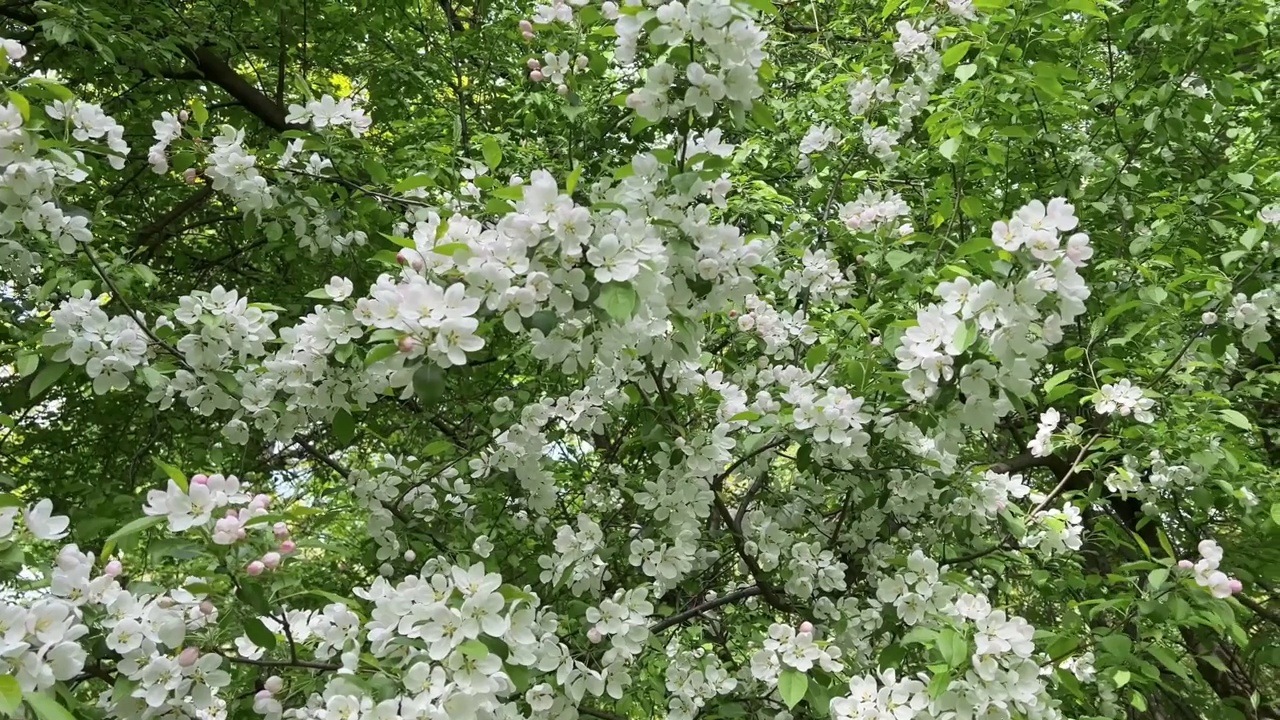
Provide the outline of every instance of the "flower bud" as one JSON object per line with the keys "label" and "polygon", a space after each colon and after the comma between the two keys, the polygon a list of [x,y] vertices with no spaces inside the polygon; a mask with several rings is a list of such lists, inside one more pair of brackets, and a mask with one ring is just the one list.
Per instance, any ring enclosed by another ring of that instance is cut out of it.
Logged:
{"label": "flower bud", "polygon": [[527,68],[530,70],[540,70],[541,64],[539,60],[535,58],[530,58],[527,62]]}
{"label": "flower bud", "polygon": [[532,70],[529,74],[529,79],[533,82],[541,82],[544,78],[543,73],[539,70]]}
{"label": "flower bud", "polygon": [[563,84],[558,85],[556,90],[559,95],[563,96],[567,96],[569,93],[569,89],[567,85],[562,83]]}
{"label": "flower bud", "polygon": [[273,699],[273,693],[266,689],[258,691],[255,695],[255,701],[267,701]]}
{"label": "flower bud", "polygon": [[1212,311],[1207,311],[1202,314],[1201,320],[1203,325],[1215,325],[1218,321],[1218,315]]}
{"label": "flower bud", "polygon": [[290,536],[290,532],[286,523],[282,522],[276,522],[273,527],[273,531],[274,535],[277,540],[285,540]]}
{"label": "flower bud", "polygon": [[246,538],[248,532],[243,528],[239,528],[236,532],[236,536],[238,540],[242,540]]}
{"label": "flower bud", "polygon": [[162,609],[169,609],[173,607],[177,603],[171,598],[167,597],[163,597],[156,600],[156,605]]}
{"label": "flower bud", "polygon": [[280,553],[273,551],[264,554],[261,560],[262,564],[269,570],[274,570],[278,568],[282,561],[282,557]]}
{"label": "flower bud", "polygon": [[270,496],[262,493],[255,495],[252,502],[264,508],[270,507],[271,500]]}
{"label": "flower bud", "polygon": [[123,569],[122,564],[119,560],[113,560],[109,561],[104,568],[104,574],[111,577],[116,577],[121,574]]}
{"label": "flower bud", "polygon": [[417,556],[415,551],[411,549],[406,550],[403,556],[406,562],[414,562]]}
{"label": "flower bud", "polygon": [[296,544],[291,540],[286,540],[279,545],[279,552],[285,555],[292,554],[296,549]]}
{"label": "flower bud", "polygon": [[600,630],[595,627],[589,629],[587,634],[588,638],[593,644],[601,642],[603,640],[603,636]]}
{"label": "flower bud", "polygon": [[179,666],[186,668],[194,666],[199,658],[200,653],[198,649],[193,647],[187,647],[179,654],[177,662]]}
{"label": "flower bud", "polygon": [[578,55],[575,62],[576,66],[579,70],[584,70],[588,67],[589,63],[589,58],[585,55]]}
{"label": "flower bud", "polygon": [[417,338],[410,336],[405,336],[398,341],[398,347],[401,352],[407,354],[411,353],[417,349],[421,344]]}
{"label": "flower bud", "polygon": [[263,686],[265,691],[274,695],[282,691],[284,685],[283,680],[278,676],[274,675],[271,676],[265,681]]}
{"label": "flower bud", "polygon": [[1238,594],[1243,590],[1243,586],[1241,581],[1233,578],[1228,582],[1228,587],[1232,595]]}
{"label": "flower bud", "polygon": [[1181,559],[1177,564],[1177,568],[1181,570],[1188,571],[1193,569],[1194,565],[1192,561],[1188,559]]}
{"label": "flower bud", "polygon": [[390,577],[394,572],[394,568],[388,563],[383,563],[379,568],[379,573],[385,577]]}
{"label": "flower bud", "polygon": [[201,613],[207,616],[213,615],[216,611],[214,604],[210,600],[203,600],[199,606]]}
{"label": "flower bud", "polygon": [[188,111],[184,109],[178,113],[178,118],[180,122],[185,123],[189,121],[190,115]]}
{"label": "flower bud", "polygon": [[531,22],[526,19],[522,19],[519,23],[519,28],[523,34],[524,33],[532,32],[534,28]]}
{"label": "flower bud", "polygon": [[187,184],[195,184],[198,174],[196,168],[188,168],[183,172],[184,179]]}
{"label": "flower bud", "polygon": [[798,629],[799,633],[806,633],[812,635],[814,632],[814,627],[812,623],[807,621],[803,621],[800,625]]}
{"label": "flower bud", "polygon": [[616,20],[619,13],[619,8],[617,4],[611,0],[606,0],[601,6],[601,13],[605,20]]}
{"label": "flower bud", "polygon": [[256,560],[249,563],[246,568],[246,573],[249,575],[254,577],[259,576],[265,571],[265,565],[260,561]]}
{"label": "flower bud", "polygon": [[208,484],[209,480],[208,476],[201,473],[201,474],[192,475],[190,483],[194,485],[199,485],[204,486]]}
{"label": "flower bud", "polygon": [[525,31],[527,32],[522,32],[522,36],[526,41],[530,41],[534,39],[534,33],[530,31]]}

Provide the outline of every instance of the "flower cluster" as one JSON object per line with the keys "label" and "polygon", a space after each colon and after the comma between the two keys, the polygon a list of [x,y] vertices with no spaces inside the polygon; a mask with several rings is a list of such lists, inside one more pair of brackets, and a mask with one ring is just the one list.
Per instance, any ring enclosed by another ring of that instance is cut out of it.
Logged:
{"label": "flower cluster", "polygon": [[1215,598],[1227,598],[1242,591],[1243,585],[1239,580],[1231,577],[1219,569],[1223,554],[1221,547],[1214,540],[1206,539],[1200,542],[1197,548],[1201,558],[1194,563],[1187,559],[1180,560],[1177,565],[1179,569],[1192,572],[1197,585],[1207,588]]}
{"label": "flower cluster", "polygon": [[1240,292],[1232,298],[1230,307],[1227,312],[1227,317],[1237,329],[1243,330],[1241,341],[1246,347],[1255,350],[1262,344],[1270,341],[1271,336],[1267,329],[1268,324],[1274,319],[1280,322],[1280,303],[1276,298],[1276,292],[1268,289],[1257,292],[1250,296]]}
{"label": "flower cluster", "polygon": [[1101,414],[1117,414],[1121,416],[1132,416],[1136,420],[1143,423],[1153,423],[1155,417],[1151,410],[1155,404],[1154,400],[1145,396],[1143,389],[1135,385],[1126,377],[1114,383],[1104,384],[1095,397],[1094,409]]}
{"label": "flower cluster", "polygon": [[787,625],[773,623],[769,628],[761,648],[751,657],[751,673],[754,678],[769,684],[776,683],[779,675],[784,669],[789,668],[806,673],[816,666],[829,673],[841,673],[844,667],[840,660],[842,653],[839,646],[832,643],[815,640],[815,629],[811,623],[803,623],[798,629]]}
{"label": "flower cluster", "polygon": [[349,97],[338,100],[325,93],[319,100],[312,100],[303,105],[291,104],[285,121],[289,123],[309,123],[317,130],[328,128],[347,127],[354,137],[361,137],[368,131],[372,123],[371,118]]}

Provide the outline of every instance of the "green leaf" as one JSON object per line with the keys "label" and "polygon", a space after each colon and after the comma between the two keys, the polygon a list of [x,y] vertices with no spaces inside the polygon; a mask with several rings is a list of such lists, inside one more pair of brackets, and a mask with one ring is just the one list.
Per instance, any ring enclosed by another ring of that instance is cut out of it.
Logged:
{"label": "green leaf", "polygon": [[955,78],[961,82],[965,82],[975,75],[977,70],[977,64],[968,63],[966,64],[959,65],[954,72]]}
{"label": "green leaf", "polygon": [[423,456],[432,457],[440,455],[454,448],[454,444],[447,440],[437,440],[430,443],[421,451]]}
{"label": "green leaf", "polygon": [[1115,672],[1113,678],[1117,688],[1122,687],[1128,683],[1131,677],[1131,673],[1127,670],[1121,669]]}
{"label": "green leaf", "polygon": [[809,682],[807,675],[793,668],[788,667],[781,671],[777,685],[781,696],[788,709],[793,708],[806,694]]}
{"label": "green leaf", "polygon": [[971,41],[964,41],[951,46],[942,56],[942,60],[944,67],[950,67],[963,59],[972,45]]}
{"label": "green leaf", "polygon": [[414,373],[412,381],[416,396],[425,404],[434,405],[443,399],[446,389],[443,369],[429,360],[423,363]]}
{"label": "green leaf", "polygon": [[48,694],[40,693],[25,693],[24,699],[29,707],[33,710],[39,720],[75,720],[74,716],[57,700]]}
{"label": "green leaf", "polygon": [[942,630],[937,639],[937,647],[943,659],[953,668],[960,667],[966,664],[969,655],[968,640],[953,628],[948,627]]}
{"label": "green leaf", "polygon": [[618,322],[625,322],[631,319],[634,315],[639,302],[639,295],[630,283],[611,282],[603,285],[597,302],[611,318]]}
{"label": "green leaf", "polygon": [[490,654],[489,648],[482,641],[475,639],[470,639],[459,645],[458,650],[465,656],[474,659],[484,658]]}
{"label": "green leaf", "polygon": [[1252,174],[1248,173],[1229,173],[1228,176],[1230,180],[1245,188],[1251,188],[1254,179]]}
{"label": "green leaf", "polygon": [[277,642],[275,634],[271,632],[259,618],[253,617],[245,618],[244,625],[245,633],[254,644],[268,651],[275,649]]}
{"label": "green leaf", "polygon": [[778,15],[778,9],[771,0],[741,0],[747,5],[759,11],[766,16],[774,16]]}
{"label": "green leaf", "polygon": [[20,377],[25,377],[30,375],[35,372],[39,365],[40,357],[34,353],[20,353],[16,359],[16,367]]}
{"label": "green leaf", "polygon": [[503,157],[502,150],[498,141],[494,136],[486,136],[481,142],[483,159],[486,165],[491,170],[496,170],[500,165]]}
{"label": "green leaf", "polygon": [[22,702],[23,693],[17,681],[12,675],[5,674],[0,676],[0,715],[10,716],[16,713]]}
{"label": "green leaf", "polygon": [[128,523],[111,534],[105,542],[101,555],[105,558],[111,554],[119,540],[139,533],[149,528],[157,526],[166,521],[166,516],[161,515],[138,518]]}
{"label": "green leaf", "polygon": [[566,187],[565,194],[571,196],[580,180],[583,170],[582,164],[575,163],[575,167],[569,175],[566,181]]}
{"label": "green leaf", "polygon": [[347,410],[343,409],[336,412],[333,422],[334,438],[344,447],[349,446],[355,438],[356,428],[355,420]]}
{"label": "green leaf", "polygon": [[24,122],[30,121],[30,106],[28,101],[24,96],[13,90],[7,90],[7,96],[12,103],[18,110]]}
{"label": "green leaf", "polygon": [[199,126],[203,127],[209,119],[209,113],[203,102],[198,99],[191,100],[192,117]]}
{"label": "green leaf", "polygon": [[1252,431],[1252,425],[1246,416],[1238,411],[1231,409],[1224,409],[1219,411],[1219,415],[1226,421],[1233,425],[1247,431]]}
{"label": "green leaf", "polygon": [[910,263],[917,256],[902,250],[895,249],[888,251],[885,255],[885,259],[893,270],[898,270]]}
{"label": "green leaf", "polygon": [[398,194],[407,192],[407,191],[424,187],[434,186],[436,183],[432,178],[426,175],[419,174],[404,179],[396,183],[392,188],[393,192]]}
{"label": "green leaf", "polygon": [[46,364],[36,375],[31,384],[28,393],[29,399],[35,399],[40,396],[61,378],[71,367],[70,363],[65,361]]}
{"label": "green leaf", "polygon": [[1169,571],[1165,568],[1159,568],[1151,571],[1148,575],[1148,590],[1153,591],[1159,588],[1165,581],[1168,577]]}
{"label": "green leaf", "polygon": [[1280,501],[1272,505],[1270,512],[1271,517],[1273,521],[1278,525],[1280,525]]}
{"label": "green leaf", "polygon": [[159,469],[183,491],[187,492],[189,488],[188,479],[182,471],[176,467],[158,459],[153,456],[151,459],[154,465]]}
{"label": "green leaf", "polygon": [[367,367],[396,354],[399,350],[398,344],[392,343],[384,343],[375,346],[369,351],[364,360],[364,365]]}
{"label": "green leaf", "polygon": [[960,137],[958,136],[947,139],[940,145],[939,150],[943,157],[948,160],[952,160],[960,145]]}

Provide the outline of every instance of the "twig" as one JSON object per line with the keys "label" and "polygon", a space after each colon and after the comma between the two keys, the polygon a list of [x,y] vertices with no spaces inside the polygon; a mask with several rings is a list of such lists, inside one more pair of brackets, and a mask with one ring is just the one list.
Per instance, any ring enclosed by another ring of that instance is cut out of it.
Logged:
{"label": "twig", "polygon": [[762,588],[758,586],[753,586],[720,597],[676,614],[657,622],[649,628],[650,633],[657,634],[669,628],[680,624],[688,620],[720,607],[763,594]]}

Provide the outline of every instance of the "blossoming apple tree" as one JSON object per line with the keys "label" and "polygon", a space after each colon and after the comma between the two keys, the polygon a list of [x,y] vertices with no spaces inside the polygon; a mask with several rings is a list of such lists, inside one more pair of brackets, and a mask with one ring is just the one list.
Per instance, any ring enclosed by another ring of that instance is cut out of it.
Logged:
{"label": "blossoming apple tree", "polygon": [[1274,331],[1280,319],[1280,137],[1275,110],[1277,6],[1261,0],[1164,3],[1010,0],[772,2],[768,0],[327,3],[309,0],[243,4],[22,0],[0,4],[0,318],[0,715],[41,718],[288,718],[292,720],[857,719],[1280,718],[1280,412]]}

